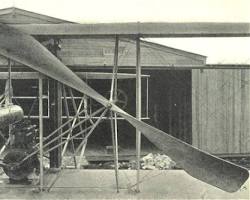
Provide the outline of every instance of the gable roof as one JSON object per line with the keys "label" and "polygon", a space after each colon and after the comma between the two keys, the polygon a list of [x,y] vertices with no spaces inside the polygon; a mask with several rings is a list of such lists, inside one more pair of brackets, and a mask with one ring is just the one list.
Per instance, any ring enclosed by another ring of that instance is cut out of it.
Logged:
{"label": "gable roof", "polygon": [[[61,61],[65,64],[69,66],[88,67],[93,66],[98,67],[113,66],[115,40],[111,38],[106,39],[104,38],[82,38],[80,39],[61,39],[60,46],[60,51],[57,52],[57,55]],[[161,45],[145,41],[141,41],[141,63],[142,67],[170,67],[199,65],[204,65],[206,61],[206,57],[201,55],[195,54]],[[135,41],[130,39],[120,38],[119,43],[119,56],[118,63],[120,67],[134,67],[136,63],[136,45]],[[48,40],[42,43],[48,46]]]}
{"label": "gable roof", "polygon": [[11,8],[0,9],[0,23],[11,24],[51,24],[70,23],[74,23],[69,21],[68,21],[52,17],[45,15],[40,14],[28,11],[14,7],[9,7]]}

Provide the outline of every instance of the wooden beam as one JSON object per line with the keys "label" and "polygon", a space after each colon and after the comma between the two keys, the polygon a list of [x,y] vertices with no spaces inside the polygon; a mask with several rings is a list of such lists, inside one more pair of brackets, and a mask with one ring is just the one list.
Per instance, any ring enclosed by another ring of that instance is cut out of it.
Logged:
{"label": "wooden beam", "polygon": [[87,24],[36,24],[14,25],[9,25],[16,28],[31,35],[40,36],[48,36],[69,37],[74,38],[86,36],[93,37],[113,37],[116,35],[123,36],[136,37],[138,34],[142,37],[250,37],[250,23],[230,23],[200,22],[172,23],[168,23],[162,22],[164,23],[109,23]]}
{"label": "wooden beam", "polygon": [[[236,70],[245,69],[250,69],[250,65],[248,64],[208,64],[206,65],[189,65],[183,66],[185,65],[173,66],[165,65],[159,66],[147,66],[141,65],[142,69],[149,70],[184,70],[201,69],[211,70],[218,69],[232,69]],[[134,67],[132,66],[128,66],[126,67],[124,66],[119,67],[122,69],[134,69]]]}
{"label": "wooden beam", "polygon": [[[41,78],[43,78],[46,77],[41,74],[39,76],[39,73],[37,72],[11,72],[11,78],[14,79],[38,79],[39,77]],[[8,72],[0,72],[0,79],[8,79]]]}
{"label": "wooden beam", "polygon": [[[101,80],[112,79],[112,73],[100,72],[75,72],[80,78],[87,79],[99,79]],[[38,72],[11,72],[11,78],[14,79],[38,79],[40,75],[39,74]],[[136,75],[135,74],[123,73],[118,73],[117,75],[117,79],[135,79],[136,77]],[[8,72],[0,72],[0,79],[8,79]],[[142,77],[151,77],[148,75],[142,75]],[[44,79],[46,77],[42,75],[41,75]],[[250,66],[249,67],[250,69]]]}
{"label": "wooden beam", "polygon": [[[145,66],[141,65],[142,69],[151,70],[181,70],[202,69],[213,69],[232,69],[236,70],[243,69],[250,69],[250,65],[248,64],[217,64],[219,65],[213,64],[209,64],[205,65],[198,65],[190,66],[192,65],[182,66],[167,66],[169,65],[163,66]],[[92,72],[75,72],[80,78],[95,79],[112,79],[112,73]],[[26,79],[38,79],[39,77],[39,73],[37,72],[11,72],[11,75],[12,79],[21,79],[19,80]],[[117,77],[119,79],[126,79],[135,78],[136,76],[135,74],[119,73],[118,72]],[[0,72],[0,79],[8,79],[8,72]],[[119,68],[124,69],[134,69],[134,67],[132,66],[119,66]],[[93,66],[88,68],[97,69],[103,69],[103,67],[99,67],[97,68]],[[150,77],[150,75],[141,75],[141,77]],[[42,78],[46,78],[47,77],[41,74]],[[80,68],[83,69],[84,67]]]}

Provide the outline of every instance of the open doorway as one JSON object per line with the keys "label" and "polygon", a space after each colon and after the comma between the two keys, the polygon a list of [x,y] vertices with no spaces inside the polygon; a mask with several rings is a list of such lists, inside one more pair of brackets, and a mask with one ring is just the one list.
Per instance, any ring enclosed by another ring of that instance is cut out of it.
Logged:
{"label": "open doorway", "polygon": [[142,72],[150,75],[149,88],[149,106],[150,124],[163,131],[170,134],[179,139],[191,144],[192,142],[192,85],[191,70],[145,70]]}

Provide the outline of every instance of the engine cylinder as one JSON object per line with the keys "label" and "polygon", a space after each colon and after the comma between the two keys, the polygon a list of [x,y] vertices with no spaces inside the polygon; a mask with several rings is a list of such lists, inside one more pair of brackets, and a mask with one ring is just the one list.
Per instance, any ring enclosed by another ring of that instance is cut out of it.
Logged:
{"label": "engine cylinder", "polygon": [[16,105],[8,105],[10,106],[0,107],[0,128],[3,128],[9,125],[19,121],[23,119],[24,115],[23,110],[20,106]]}

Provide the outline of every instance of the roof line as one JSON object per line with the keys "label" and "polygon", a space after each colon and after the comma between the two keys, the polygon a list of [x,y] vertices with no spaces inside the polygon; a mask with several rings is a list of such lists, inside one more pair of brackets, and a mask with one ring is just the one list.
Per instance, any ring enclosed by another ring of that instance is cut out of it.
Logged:
{"label": "roof line", "polygon": [[182,52],[183,52],[197,56],[205,58],[207,58],[207,56],[200,54],[195,53],[180,49],[175,48],[161,44],[153,42],[152,42],[145,40],[141,40],[146,44],[153,45],[159,48],[167,48],[175,51]]}
{"label": "roof line", "polygon": [[[51,22],[52,22],[51,20],[55,20],[60,21],[62,23],[75,23],[77,22],[73,22],[66,20],[58,18],[43,14],[30,11],[16,7],[7,7],[9,8],[0,9],[0,15],[4,15],[13,13],[17,13],[27,16],[32,15],[34,16],[33,17],[37,18],[38,18],[39,15],[40,19],[43,18],[43,19],[47,18],[46,21]],[[36,17],[34,15],[38,16]],[[48,18],[52,19],[50,20]],[[20,13],[23,12],[25,13]]]}
{"label": "roof line", "polygon": [[[145,40],[141,40],[142,44],[147,45],[151,45],[149,46],[143,46],[146,48],[156,49],[162,51],[166,52],[167,53],[171,53],[176,55],[191,58],[187,55],[183,55],[183,53],[188,54],[191,56],[200,57],[201,59],[196,58],[192,58],[192,59],[200,61],[201,60],[205,62],[206,62],[206,60],[207,56],[202,55],[180,49],[175,48],[160,44],[159,43],[151,42]],[[119,40],[126,42],[134,43],[136,41],[129,39],[122,38]],[[172,50],[176,52],[171,52],[167,50]]]}

